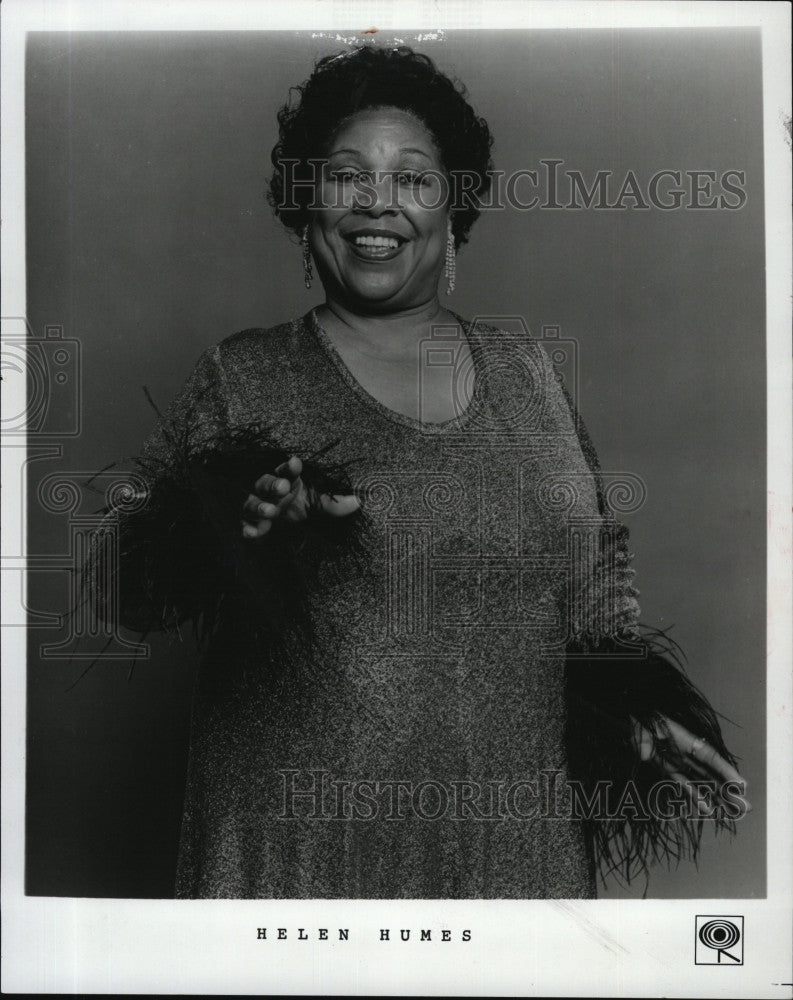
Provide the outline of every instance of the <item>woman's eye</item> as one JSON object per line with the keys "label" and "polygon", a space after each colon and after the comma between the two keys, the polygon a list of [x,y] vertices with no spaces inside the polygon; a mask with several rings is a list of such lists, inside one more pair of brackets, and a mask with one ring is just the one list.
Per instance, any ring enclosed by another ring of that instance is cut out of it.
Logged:
{"label": "woman's eye", "polygon": [[428,176],[417,171],[402,171],[397,174],[396,177],[398,183],[410,186],[419,186],[425,184]]}
{"label": "woman's eye", "polygon": [[351,183],[361,176],[359,172],[352,169],[344,169],[332,171],[330,175],[332,179],[342,183]]}

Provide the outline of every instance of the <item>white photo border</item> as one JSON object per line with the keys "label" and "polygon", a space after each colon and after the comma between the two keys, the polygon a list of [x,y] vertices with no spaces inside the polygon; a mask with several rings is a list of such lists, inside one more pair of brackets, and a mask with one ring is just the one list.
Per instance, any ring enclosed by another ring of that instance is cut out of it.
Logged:
{"label": "white photo border", "polygon": [[[25,316],[24,56],[27,31],[128,30],[158,31],[288,29],[356,31],[371,23],[382,30],[424,30],[462,28],[761,27],[763,52],[767,285],[768,499],[768,789],[768,887],[766,899],[718,900],[718,912],[743,914],[750,939],[741,968],[694,965],[692,931],[696,914],[714,912],[714,900],[482,901],[222,901],[123,900],[28,897],[24,896],[25,629],[2,628],[2,834],[3,990],[8,992],[228,994],[531,995],[790,997],[793,812],[791,748],[791,420],[791,200],[789,128],[790,116],[790,7],[783,3],[380,2],[268,3],[197,0],[186,2],[74,2],[7,0],[2,4],[2,316]],[[286,941],[265,944],[255,936],[258,926],[299,928],[350,928],[350,942]],[[453,942],[428,947],[414,942],[398,948],[379,945],[380,928],[391,928],[392,938],[403,928],[452,928]],[[4,490],[3,529],[23,518],[20,490]],[[3,396],[4,413],[20,412],[25,402]],[[473,930],[471,942],[460,943],[463,929]],[[3,472],[13,467],[3,447]],[[3,603],[11,599],[3,573]]]}

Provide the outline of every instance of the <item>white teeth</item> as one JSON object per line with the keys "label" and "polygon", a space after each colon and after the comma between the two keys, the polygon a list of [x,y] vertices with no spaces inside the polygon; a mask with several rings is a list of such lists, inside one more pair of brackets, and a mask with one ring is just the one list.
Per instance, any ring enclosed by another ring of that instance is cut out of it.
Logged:
{"label": "white teeth", "polygon": [[357,236],[355,239],[355,245],[360,246],[389,248],[394,249],[398,248],[399,244],[398,240],[391,237]]}

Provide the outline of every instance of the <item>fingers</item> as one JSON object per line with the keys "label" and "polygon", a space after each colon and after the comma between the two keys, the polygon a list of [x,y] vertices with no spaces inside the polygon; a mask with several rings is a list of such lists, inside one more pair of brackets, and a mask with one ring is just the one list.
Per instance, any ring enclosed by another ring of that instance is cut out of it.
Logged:
{"label": "fingers", "polygon": [[254,485],[253,492],[262,499],[277,503],[291,491],[302,472],[302,461],[296,456],[291,456],[288,460],[280,465],[274,470],[274,474],[266,473],[259,478]]}
{"label": "fingers", "polygon": [[265,474],[258,479],[254,485],[253,492],[261,499],[276,503],[285,497],[290,491],[292,487],[292,481],[286,477],[269,474]]}
{"label": "fingers", "polygon": [[[737,770],[703,739],[695,736],[674,720],[663,716],[663,728],[671,739],[673,746],[668,757],[659,747],[660,733],[651,733],[633,718],[634,743],[642,761],[651,761],[679,784],[690,805],[699,809],[712,801],[716,804],[726,802],[722,791],[725,783],[737,784],[742,791],[741,797],[745,812],[751,811],[752,807],[745,795],[746,783]],[[707,791],[703,788],[703,781],[711,786]]]}
{"label": "fingers", "polygon": [[293,456],[276,468],[274,473],[266,473],[259,478],[254,485],[254,490],[247,498],[243,506],[243,517],[242,534],[245,539],[255,539],[264,537],[271,529],[275,519],[285,514],[291,519],[297,520],[305,514],[301,511],[291,511],[290,508],[303,489],[301,480],[302,462],[298,457]]}
{"label": "fingers", "polygon": [[259,496],[250,493],[243,506],[243,514],[251,523],[256,523],[263,518],[272,518],[278,515],[278,504],[264,500]]}
{"label": "fingers", "polygon": [[709,815],[713,810],[720,797],[711,787],[701,785],[691,781],[683,774],[677,770],[673,764],[659,757],[658,762],[667,775],[679,785],[694,815],[705,817]]}
{"label": "fingers", "polygon": [[655,754],[655,741],[651,732],[650,732],[636,720],[632,718],[634,733],[634,743],[641,760],[644,762],[651,760]]}
{"label": "fingers", "polygon": [[264,494],[272,499],[264,500],[254,494],[249,495],[243,506],[243,537],[253,539],[264,537],[271,529],[274,521],[280,518],[291,520],[300,520],[305,514],[303,510],[298,510],[294,502],[300,488],[300,480],[297,481],[298,485],[284,492],[281,484],[286,480],[276,480],[273,486]]}
{"label": "fingers", "polygon": [[[264,537],[271,529],[274,521],[280,517],[290,521],[301,521],[307,516],[309,503],[308,493],[302,479],[303,462],[296,456],[292,456],[276,468],[273,473],[263,474],[254,485],[254,489],[243,504],[243,537],[253,539]],[[356,511],[360,505],[356,496],[322,494],[319,498],[319,508],[331,517],[344,517]]]}
{"label": "fingers", "polygon": [[666,725],[675,742],[679,753],[689,761],[704,768],[708,772],[715,774],[724,781],[733,781],[742,782],[743,778],[738,771],[723,758],[715,749],[702,739],[696,737],[684,727],[672,719],[666,719]]}
{"label": "fingers", "polygon": [[287,461],[278,466],[275,470],[276,475],[287,479],[292,483],[302,474],[302,460],[296,456],[291,456]]}
{"label": "fingers", "polygon": [[242,526],[242,534],[244,539],[258,539],[263,537],[272,529],[273,520],[269,518],[261,518],[258,522],[254,523],[243,521]]}
{"label": "fingers", "polygon": [[323,511],[327,514],[334,517],[342,517],[347,516],[353,513],[359,508],[360,504],[358,498],[354,495],[335,496],[331,497],[327,493],[320,496],[320,504]]}

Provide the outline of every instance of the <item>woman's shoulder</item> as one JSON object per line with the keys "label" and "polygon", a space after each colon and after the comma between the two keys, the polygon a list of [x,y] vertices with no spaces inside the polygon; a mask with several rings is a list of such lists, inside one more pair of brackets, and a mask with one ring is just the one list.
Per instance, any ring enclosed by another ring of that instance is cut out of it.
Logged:
{"label": "woman's shoulder", "polygon": [[245,328],[226,337],[210,349],[225,377],[245,380],[249,378],[258,380],[274,373],[279,374],[301,367],[301,358],[309,348],[310,341],[309,318],[310,314],[271,326]]}
{"label": "woman's shoulder", "polygon": [[216,348],[223,360],[252,352],[279,355],[286,349],[296,349],[305,342],[305,336],[309,323],[309,315],[306,315],[270,326],[245,328],[226,337],[217,343]]}
{"label": "woman's shoulder", "polygon": [[498,315],[478,314],[468,319],[454,312],[453,314],[463,329],[471,347],[491,362],[490,354],[501,357],[508,356],[510,369],[517,370],[521,364],[526,365],[526,375],[544,384],[555,375],[555,366],[543,341],[534,334],[522,316],[505,314]]}
{"label": "woman's shoulder", "polygon": [[[509,407],[514,413],[517,401],[509,392],[526,394],[525,413],[537,415],[555,433],[578,434],[588,458],[594,456],[594,449],[582,423],[573,394],[564,377],[569,369],[575,378],[575,358],[572,341],[559,339],[557,327],[543,327],[541,337],[535,334],[522,316],[504,314],[496,316],[481,315],[468,319],[454,314],[464,329],[473,349],[481,357],[480,369],[492,377],[493,385],[499,396],[509,396]],[[489,384],[491,379],[487,377],[483,380]]]}

